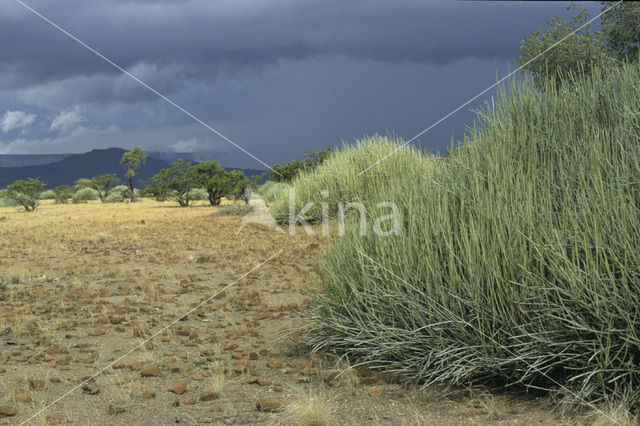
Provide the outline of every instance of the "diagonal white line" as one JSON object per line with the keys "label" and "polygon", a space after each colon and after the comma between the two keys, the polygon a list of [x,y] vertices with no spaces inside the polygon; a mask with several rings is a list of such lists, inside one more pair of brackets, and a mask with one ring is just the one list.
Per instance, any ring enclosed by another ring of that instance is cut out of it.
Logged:
{"label": "diagonal white line", "polygon": [[407,141],[402,144],[390,153],[386,155],[365,169],[360,172],[357,176],[360,176],[390,156],[394,154],[403,147],[412,142],[427,132],[477,99],[528,65],[554,48],[559,44],[568,39],[578,31],[590,24],[615,7],[623,1],[620,0],[609,8],[603,11],[599,14],[558,41],[554,43],[548,48],[528,61],[524,64],[495,83],[480,92],[458,107],[453,110],[437,121]]}
{"label": "diagonal white line", "polygon": [[244,274],[228,285],[223,288],[213,295],[206,299],[190,310],[176,319],[168,325],[161,329],[127,352],[116,359],[100,370],[65,393],[64,394],[35,413],[20,424],[23,425],[29,422],[41,413],[48,409],[84,385],[98,376],[118,362],[123,359],[166,330],[174,325],[182,319],[189,315],[224,291],[228,289],[244,278],[270,261],[274,258],[281,254],[283,250],[279,250],[279,251]]}
{"label": "diagonal white line", "polygon": [[162,94],[152,87],[114,62],[98,51],[87,44],[34,9],[27,4],[20,0],[14,0],[18,3],[64,34],[102,59],[124,74],[131,78],[148,90],[156,95],[200,124],[226,141],[275,173],[281,176],[281,174],[263,161],[249,152],[209,125],[166,96]]}
{"label": "diagonal white line", "polygon": [[[539,369],[520,357],[515,353],[488,335],[472,324],[468,322],[440,303],[436,300],[425,295],[432,303],[441,307],[450,314],[455,317],[459,318],[459,320],[499,346],[511,354],[517,357],[529,367],[538,372],[558,386],[595,410],[609,419],[616,424],[621,424],[591,403],[585,400],[555,380]],[[409,287],[413,287],[408,282],[360,250],[356,249],[360,254],[368,259],[376,265],[389,273],[401,281]]]}

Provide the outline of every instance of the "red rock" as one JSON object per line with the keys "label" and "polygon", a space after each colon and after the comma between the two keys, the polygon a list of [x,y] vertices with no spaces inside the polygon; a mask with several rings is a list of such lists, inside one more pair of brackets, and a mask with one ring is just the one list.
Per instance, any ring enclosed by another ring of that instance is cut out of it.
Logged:
{"label": "red rock", "polygon": [[241,353],[239,352],[235,352],[232,354],[232,358],[238,360],[242,359],[245,356]]}
{"label": "red rock", "polygon": [[111,404],[108,409],[108,414],[113,415],[117,415],[126,412],[125,408],[121,407],[113,407]]}
{"label": "red rock", "polygon": [[105,334],[105,331],[103,330],[99,330],[99,329],[97,330],[93,330],[88,332],[88,335],[92,337],[94,337],[101,336]]}
{"label": "red rock", "polygon": [[180,395],[186,392],[187,391],[187,387],[185,382],[183,381],[178,381],[171,387],[168,390],[178,395]]}
{"label": "red rock", "polygon": [[150,366],[152,367],[148,367],[141,370],[140,373],[142,377],[159,377],[161,374],[160,370],[158,366]]}
{"label": "red rock", "polygon": [[299,360],[298,363],[298,365],[300,369],[309,368],[311,367],[311,362],[307,360]]}
{"label": "red rock", "polygon": [[374,385],[379,384],[380,380],[376,377],[364,377],[360,378],[360,383],[366,385]]}
{"label": "red rock", "polygon": [[211,410],[214,412],[221,412],[223,411],[223,407],[221,403],[214,403],[213,405],[212,403]]}
{"label": "red rock", "polygon": [[190,326],[188,325],[184,325],[186,326],[179,326],[176,331],[177,336],[181,336],[186,337],[190,335],[192,330]]}
{"label": "red rock", "polygon": [[267,367],[271,369],[277,369],[281,367],[282,365],[281,361],[280,361],[276,359],[272,359],[268,361],[267,362]]}
{"label": "red rock", "polygon": [[0,417],[8,417],[15,416],[15,412],[12,407],[3,405],[1,406],[0,407]]}
{"label": "red rock", "polygon": [[282,403],[275,401],[267,399],[259,399],[256,404],[256,408],[258,411],[267,412],[274,412],[279,411],[282,407]]}
{"label": "red rock", "polygon": [[67,423],[67,419],[64,415],[55,413],[46,416],[47,424],[51,425],[55,425]]}
{"label": "red rock", "polygon": [[54,355],[60,352],[60,345],[56,344],[55,344],[50,346],[46,349],[45,353],[50,355]]}
{"label": "red rock", "polygon": [[195,405],[195,404],[197,400],[195,397],[190,397],[185,401],[185,405]]}
{"label": "red rock", "polygon": [[377,398],[381,396],[382,394],[382,390],[380,389],[372,389],[368,391],[369,396],[373,398]]}
{"label": "red rock", "polygon": [[327,374],[324,379],[325,382],[328,383],[332,381],[337,381],[339,378],[340,372],[336,371],[332,371]]}
{"label": "red rock", "polygon": [[154,398],[156,394],[155,393],[153,390],[145,390],[144,392],[143,390],[142,397],[143,399],[147,399]]}
{"label": "red rock", "polygon": [[29,379],[29,384],[31,389],[33,390],[40,391],[45,389],[46,387],[46,381],[41,379]]}
{"label": "red rock", "polygon": [[136,361],[132,362],[128,365],[128,367],[129,369],[134,370],[140,370],[142,369],[142,365],[140,362]]}
{"label": "red rock", "polygon": [[273,383],[269,380],[260,378],[260,379],[257,380],[258,385],[263,386],[269,386]]}
{"label": "red rock", "polygon": [[100,389],[93,385],[89,384],[86,384],[82,386],[82,389],[85,394],[92,395],[97,395],[100,391]]}
{"label": "red rock", "polygon": [[120,324],[125,321],[125,318],[122,316],[111,316],[109,319],[110,323],[113,324]]}
{"label": "red rock", "polygon": [[14,398],[16,402],[24,403],[27,403],[32,401],[31,395],[24,389],[18,389],[15,391]]}
{"label": "red rock", "polygon": [[205,401],[210,401],[218,399],[219,397],[217,393],[213,391],[208,391],[210,392],[205,392],[200,395],[200,401],[207,402]]}

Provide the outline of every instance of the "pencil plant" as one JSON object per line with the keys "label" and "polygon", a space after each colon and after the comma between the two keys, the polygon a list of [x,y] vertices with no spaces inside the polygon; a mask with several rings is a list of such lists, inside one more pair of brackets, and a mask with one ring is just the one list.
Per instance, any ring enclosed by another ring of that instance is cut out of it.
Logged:
{"label": "pencil plant", "polygon": [[530,81],[502,86],[495,103],[478,111],[479,123],[470,131],[467,149],[458,149],[434,172],[417,181],[409,170],[389,188],[386,181],[379,182],[381,195],[396,203],[404,215],[403,233],[383,237],[371,232],[364,235],[355,227],[345,237],[334,240],[321,264],[322,291],[314,297],[316,326],[306,338],[317,348],[338,351],[365,363],[394,368],[423,383],[439,382],[465,384],[492,381],[538,389],[557,389],[561,384],[588,402],[611,398],[637,401],[640,396],[640,177],[640,66],[637,62],[612,69],[593,68],[591,78],[575,79],[572,85],[558,85],[551,79],[541,92]]}

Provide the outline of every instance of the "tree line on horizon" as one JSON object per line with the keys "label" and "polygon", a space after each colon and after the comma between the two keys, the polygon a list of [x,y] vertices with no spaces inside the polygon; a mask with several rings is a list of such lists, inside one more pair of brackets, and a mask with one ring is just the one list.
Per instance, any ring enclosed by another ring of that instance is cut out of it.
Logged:
{"label": "tree line on horizon", "polygon": [[[194,199],[207,199],[212,206],[219,206],[223,197],[236,200],[243,199],[248,202],[247,190],[257,182],[262,176],[255,177],[250,180],[241,170],[226,171],[217,161],[206,161],[195,164],[180,159],[169,164],[169,168],[160,170],[151,180],[151,184],[138,191],[134,186],[134,179],[140,167],[145,163],[147,158],[143,149],[137,145],[130,151],[124,153],[120,162],[126,169],[127,185],[122,185],[119,177],[112,173],[103,174],[89,179],[85,178],[77,180],[73,185],[60,185],[47,191],[47,198],[53,198],[56,203],[83,202],[93,199],[98,199],[102,202],[114,202],[135,201],[137,196],[149,196],[161,201],[173,199],[182,207],[189,206]],[[29,211],[34,211],[48,186],[38,178],[30,178],[26,180],[16,180],[0,192],[0,199],[7,199]]]}

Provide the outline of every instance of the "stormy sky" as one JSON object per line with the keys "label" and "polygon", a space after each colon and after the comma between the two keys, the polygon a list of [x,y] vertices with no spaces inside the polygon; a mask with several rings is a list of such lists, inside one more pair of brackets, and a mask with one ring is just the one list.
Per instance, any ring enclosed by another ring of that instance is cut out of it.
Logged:
{"label": "stormy sky", "polygon": [[[520,41],[555,15],[567,17],[566,2],[491,2],[440,0],[365,1],[361,0],[140,0],[136,1],[21,0],[269,165],[302,156],[306,150],[349,142],[368,134],[391,132],[407,140],[515,68],[512,62],[519,53]],[[224,166],[258,168],[265,167],[142,86],[14,0],[0,2],[0,153],[69,153],[116,146],[128,149],[135,145],[154,151],[197,152],[201,159],[218,159]],[[445,152],[452,139],[459,140],[475,115],[469,110],[482,104],[480,100],[442,123],[416,141],[426,150]],[[583,3],[594,16],[600,9],[599,3]]]}

